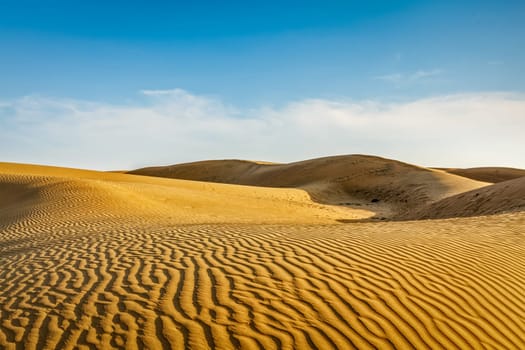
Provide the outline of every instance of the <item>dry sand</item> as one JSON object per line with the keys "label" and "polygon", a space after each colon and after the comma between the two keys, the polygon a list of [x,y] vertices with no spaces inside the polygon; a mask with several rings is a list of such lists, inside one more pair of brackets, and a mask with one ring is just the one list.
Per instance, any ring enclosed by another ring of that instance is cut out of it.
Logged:
{"label": "dry sand", "polygon": [[459,175],[465,177],[479,181],[495,183],[506,181],[518,178],[525,176],[525,170],[521,169],[502,167],[478,167],[476,168],[437,168],[453,174]]}
{"label": "dry sand", "polygon": [[[492,216],[399,222],[340,223],[374,216],[374,206],[337,206],[321,204],[344,198],[367,203],[376,183],[385,208],[399,211],[404,199],[423,207],[469,190],[498,194],[503,190],[454,175],[379,159],[370,164],[361,155],[343,187],[333,187],[340,175],[327,172],[315,180],[316,169],[308,160],[302,174],[314,174],[306,184],[307,190],[317,183],[315,203],[301,186],[292,184],[279,189],[188,181],[60,168],[0,163],[0,349],[88,349],[92,348],[295,349],[373,349],[450,349],[456,348],[525,349],[525,212],[519,210]],[[354,176],[369,180],[361,192],[350,189]]]}
{"label": "dry sand", "polygon": [[501,182],[488,186],[451,196],[423,206],[417,210],[407,214],[404,218],[413,219],[435,219],[457,217],[475,216],[492,215],[500,213],[520,212],[525,210],[525,177]]}
{"label": "dry sand", "polygon": [[256,186],[298,188],[307,191],[312,200],[320,203],[345,206],[356,209],[364,209],[372,211],[381,217],[394,217],[411,211],[425,204],[450,196],[491,184],[477,181],[438,170],[425,168],[380,157],[361,155],[346,155],[320,158],[287,164],[277,164],[238,160],[205,161],[160,167],[153,167],[134,170],[128,173],[133,174],[181,179]]}

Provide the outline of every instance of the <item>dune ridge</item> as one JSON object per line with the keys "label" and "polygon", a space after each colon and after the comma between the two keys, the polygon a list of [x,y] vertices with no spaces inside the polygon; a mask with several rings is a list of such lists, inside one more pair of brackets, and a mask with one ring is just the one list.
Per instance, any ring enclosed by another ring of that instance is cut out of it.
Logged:
{"label": "dune ridge", "polygon": [[516,179],[525,176],[525,170],[521,169],[504,167],[477,167],[475,168],[436,168],[447,172],[475,180],[485,182],[496,183]]}
{"label": "dune ridge", "polygon": [[360,155],[346,155],[320,158],[286,164],[264,164],[239,160],[227,160],[205,161],[168,166],[143,168],[127,172],[130,174],[213,182],[272,187],[300,188],[308,192],[312,199],[320,203],[336,205],[344,205],[355,208],[364,208],[376,212],[377,216],[392,217],[426,204],[443,198],[487,185],[490,183],[476,181],[438,170],[434,170],[380,157]]}
{"label": "dune ridge", "polygon": [[306,192],[296,189],[261,188],[59,168],[0,163],[0,349],[91,349],[95,348],[156,349],[186,348],[191,349],[440,349],[463,348],[524,349],[525,343],[525,211],[491,216],[402,222],[336,223],[343,213],[358,215],[351,209],[313,204]]}

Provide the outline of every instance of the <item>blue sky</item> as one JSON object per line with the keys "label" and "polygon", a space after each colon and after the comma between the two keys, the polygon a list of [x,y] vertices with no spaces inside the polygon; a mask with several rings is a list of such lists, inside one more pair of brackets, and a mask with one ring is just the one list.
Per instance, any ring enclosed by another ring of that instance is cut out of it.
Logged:
{"label": "blue sky", "polygon": [[[317,99],[329,102],[353,101],[357,103],[410,103],[443,96],[492,93],[512,95],[514,99],[525,91],[525,1],[207,1],[192,2],[186,1],[49,1],[0,0],[0,116],[4,134],[20,143],[19,152],[9,151],[0,143],[0,159],[52,163],[56,157],[52,150],[40,156],[28,143],[19,119],[33,118],[29,126],[50,121],[44,106],[32,108],[30,115],[12,111],[30,98],[63,103],[88,103],[117,107],[151,108],[155,102],[143,90],[167,91],[181,89],[197,99],[201,97],[235,111],[230,117],[241,118],[254,115],[253,110],[286,110],[290,104]],[[188,158],[237,157],[232,151],[207,156],[204,151],[187,157],[175,156],[151,160],[174,162]],[[260,154],[278,160],[314,156],[317,152],[299,153],[283,157],[277,151]],[[110,160],[83,164],[58,157],[58,161],[67,165],[109,167]],[[433,162],[430,156],[411,159],[410,154],[400,153],[391,155],[406,160]],[[350,148],[327,148],[326,152],[356,153]],[[478,164],[470,155],[455,160],[463,164]],[[362,151],[372,150],[388,154],[386,143],[384,149],[358,147]],[[145,159],[125,162],[121,165],[145,163]],[[519,165],[517,160],[504,160],[507,165]],[[42,143],[53,144],[54,140],[42,139]],[[217,137],[217,144],[229,141]],[[500,159],[486,159],[493,163]]]}
{"label": "blue sky", "polygon": [[[525,82],[525,1],[513,1],[232,1],[228,2],[206,1],[86,1],[81,3],[68,1],[2,1],[0,5],[0,75],[2,79],[0,94],[13,96],[37,93],[109,100],[128,98],[141,89],[183,88],[196,93],[220,95],[231,103],[278,103],[298,98],[351,96],[355,98],[403,98],[440,93],[487,90],[523,90]],[[393,81],[377,79],[378,77],[415,75],[418,71],[438,73],[416,81]]]}

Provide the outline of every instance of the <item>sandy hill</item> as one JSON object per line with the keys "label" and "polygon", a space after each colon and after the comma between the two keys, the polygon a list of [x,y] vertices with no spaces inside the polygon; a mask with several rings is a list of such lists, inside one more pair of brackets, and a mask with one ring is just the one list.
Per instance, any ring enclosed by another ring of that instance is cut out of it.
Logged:
{"label": "sandy hill", "polygon": [[388,217],[446,197],[488,185],[488,183],[476,181],[438,170],[434,170],[379,157],[359,155],[346,155],[321,158],[285,164],[269,164],[238,160],[213,160],[159,167],[150,167],[129,171],[130,174],[235,184],[258,186],[297,188],[307,191],[313,200],[322,203],[368,209],[375,212],[380,216]]}
{"label": "sandy hill", "polygon": [[510,180],[518,178],[525,176],[525,169],[521,169],[502,167],[478,167],[474,168],[436,168],[447,172],[475,180],[485,182],[496,183]]}
{"label": "sandy hill", "polygon": [[469,191],[445,198],[427,205],[411,213],[406,214],[403,219],[435,219],[456,217],[479,216],[510,212],[525,211],[525,177],[521,177],[516,179],[497,183],[492,185]]}
{"label": "sandy hill", "polygon": [[0,163],[0,222],[4,224],[25,215],[42,215],[46,212],[53,212],[55,220],[72,215],[104,217],[104,212],[111,211],[113,215],[127,216],[154,217],[158,216],[171,217],[178,223],[212,222],[279,223],[291,222],[300,223],[328,223],[346,219],[371,217],[374,213],[361,209],[355,210],[333,206],[322,205],[311,201],[307,193],[301,189],[267,188],[167,179],[65,168],[5,163]]}
{"label": "sandy hill", "polygon": [[[42,166],[0,163],[0,349],[444,349],[524,349],[525,212],[442,220],[387,221],[340,224],[337,220],[371,214],[341,206],[335,207],[312,202],[305,190],[293,188],[272,188],[212,183]],[[369,201],[377,184],[382,201],[395,202],[388,195],[420,196],[421,202],[483,184],[445,173],[373,157],[343,157],[340,164],[324,159],[297,163],[292,170],[280,164],[280,184],[290,186],[296,183],[330,199],[352,195]],[[506,182],[473,190],[479,193],[494,191],[509,197],[522,183]],[[339,167],[354,171],[333,176]],[[363,193],[344,187],[361,184]],[[471,192],[466,192],[466,202],[470,203]],[[396,186],[407,192],[397,193]]]}

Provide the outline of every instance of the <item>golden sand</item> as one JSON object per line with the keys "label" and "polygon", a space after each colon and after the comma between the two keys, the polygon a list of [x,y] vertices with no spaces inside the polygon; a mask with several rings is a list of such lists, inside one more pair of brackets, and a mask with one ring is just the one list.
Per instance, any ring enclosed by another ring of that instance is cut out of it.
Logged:
{"label": "golden sand", "polygon": [[[525,349],[525,211],[490,216],[401,222],[342,223],[375,215],[369,208],[334,206],[312,201],[306,190],[294,188],[267,188],[198,182],[60,168],[0,163],[0,349],[164,348],[221,349],[334,349],[451,349],[456,348]],[[425,188],[427,199],[435,188],[443,191],[444,187]],[[468,189],[482,186],[469,182]]]}
{"label": "golden sand", "polygon": [[446,172],[458,175],[475,180],[480,181],[495,183],[506,181],[518,178],[525,176],[525,170],[521,169],[501,167],[478,167],[476,168],[441,168]]}
{"label": "golden sand", "polygon": [[343,206],[348,208],[369,210],[376,213],[375,217],[385,217],[392,218],[400,216],[405,217],[417,208],[447,197],[486,186],[491,184],[451,174],[441,170],[431,169],[375,156],[357,155],[345,155],[320,158],[286,164],[272,164],[239,160],[220,160],[204,161],[167,166],[143,168],[128,172],[132,174],[180,179],[255,186],[302,189],[307,192],[312,200],[319,203]]}

